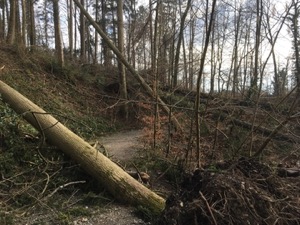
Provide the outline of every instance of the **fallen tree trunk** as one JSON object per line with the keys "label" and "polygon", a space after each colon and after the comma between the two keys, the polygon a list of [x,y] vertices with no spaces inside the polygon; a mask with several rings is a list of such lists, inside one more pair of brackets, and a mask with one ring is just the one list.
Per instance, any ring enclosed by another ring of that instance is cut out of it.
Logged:
{"label": "fallen tree trunk", "polygon": [[[273,135],[273,138],[280,141],[285,141],[293,143],[295,142],[295,138],[294,138],[291,136],[280,133],[277,133]],[[271,130],[265,127],[255,125],[253,128],[254,132],[259,133],[265,136],[268,136],[272,134],[274,130]],[[247,122],[236,119],[232,119],[232,123],[235,125],[251,130],[252,124],[248,123]]]}
{"label": "fallen tree trunk", "polygon": [[125,201],[136,206],[140,205],[150,210],[156,214],[160,213],[164,208],[165,204],[165,200],[144,186],[133,178],[117,165],[102,154],[67,128],[52,116],[5,83],[0,80],[0,93],[3,100],[9,104],[12,108],[37,129],[45,135],[45,137],[67,154],[77,161],[87,172],[101,182],[101,183],[113,196],[122,201]]}
{"label": "fallen tree trunk", "polygon": [[[280,141],[285,141],[293,143],[296,141],[296,138],[292,136],[287,135],[282,133],[277,132],[279,133],[274,134],[273,133],[274,130],[269,129],[265,127],[253,125],[253,131],[260,134],[264,136],[268,136],[272,134],[274,135],[271,137],[273,138]],[[252,129],[252,124],[235,118],[230,118],[230,122],[235,125],[250,130]],[[226,112],[224,112],[220,114],[220,118],[223,120],[227,119],[228,115],[228,113]]]}

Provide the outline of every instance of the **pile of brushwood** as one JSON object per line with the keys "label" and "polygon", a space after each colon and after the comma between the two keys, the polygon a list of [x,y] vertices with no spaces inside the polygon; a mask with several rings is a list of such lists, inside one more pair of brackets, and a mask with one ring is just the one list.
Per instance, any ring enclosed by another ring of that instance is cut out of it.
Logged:
{"label": "pile of brushwood", "polygon": [[300,181],[299,177],[282,177],[277,175],[277,171],[253,159],[242,158],[234,162],[228,162],[205,169],[195,171],[192,175],[187,175],[181,185],[181,189],[176,194],[172,194],[167,200],[166,207],[157,224],[174,225],[182,225],[186,224],[193,225],[212,225],[261,224],[300,224],[300,201],[299,197],[300,191]]}

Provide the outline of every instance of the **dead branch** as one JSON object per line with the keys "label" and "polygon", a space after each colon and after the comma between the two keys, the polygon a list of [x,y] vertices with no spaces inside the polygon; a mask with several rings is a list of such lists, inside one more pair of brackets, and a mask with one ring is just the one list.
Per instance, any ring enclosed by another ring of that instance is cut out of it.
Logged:
{"label": "dead branch", "polygon": [[213,220],[214,224],[214,225],[218,225],[217,224],[216,220],[213,214],[210,206],[207,200],[201,191],[199,191],[199,193],[202,199],[205,203],[210,214]]}
{"label": "dead branch", "polygon": [[62,189],[70,185],[78,184],[80,183],[84,183],[87,181],[73,181],[75,182],[70,182],[63,185],[61,185],[58,187],[48,195],[43,198],[44,201],[46,201],[50,198],[57,192]]}

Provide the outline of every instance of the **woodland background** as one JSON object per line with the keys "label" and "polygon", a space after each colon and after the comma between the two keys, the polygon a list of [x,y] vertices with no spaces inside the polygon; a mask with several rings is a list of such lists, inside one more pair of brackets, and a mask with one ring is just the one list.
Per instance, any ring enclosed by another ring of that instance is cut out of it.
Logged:
{"label": "woodland background", "polygon": [[[142,129],[144,148],[133,167],[150,175],[150,188],[157,188],[163,197],[168,198],[166,206],[158,224],[241,224],[246,221],[250,224],[299,224],[300,128],[299,118],[300,96],[300,29],[299,25],[300,5],[299,1],[251,0],[220,1],[196,0],[177,1],[159,0],[155,1],[53,0],[0,0],[0,79],[58,118],[64,124],[81,137],[95,144],[101,136],[117,130],[132,129]],[[58,148],[48,143],[43,134],[29,125],[5,103],[0,101],[0,223],[7,224],[26,223],[73,224],[74,219],[84,216],[102,215],[98,207],[111,201],[93,178]],[[159,218],[143,208],[139,210],[148,220]],[[105,154],[105,149],[100,146],[99,151]],[[114,218],[117,225],[120,218]]]}
{"label": "woodland background", "polygon": [[[244,96],[248,93],[253,92],[258,96],[262,90],[267,94],[282,95],[299,84],[299,2],[295,0],[287,1],[258,0],[254,1],[148,1],[121,1],[81,0],[80,2],[103,31],[120,50],[128,62],[136,69],[145,73],[145,78],[149,81],[157,80],[161,85],[165,85],[175,88],[194,89],[199,88],[206,92],[228,92],[232,95],[240,94]],[[118,60],[110,49],[107,44],[81,12],[73,1],[9,0],[1,0],[0,39],[8,43],[22,45],[26,47],[54,48],[58,58],[63,65],[64,57],[76,60],[83,64],[98,63],[108,67],[118,65]],[[201,83],[201,87],[196,86]]]}

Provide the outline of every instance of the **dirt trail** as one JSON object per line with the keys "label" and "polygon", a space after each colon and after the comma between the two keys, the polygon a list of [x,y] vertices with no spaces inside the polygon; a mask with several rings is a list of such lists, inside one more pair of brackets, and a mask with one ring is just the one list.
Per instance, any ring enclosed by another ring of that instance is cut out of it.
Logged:
{"label": "dirt trail", "polygon": [[102,144],[106,150],[109,156],[112,160],[115,160],[125,162],[131,161],[136,155],[139,149],[143,147],[141,140],[142,136],[142,130],[132,130],[130,131],[125,131],[114,134],[110,136],[100,138],[100,144]]}
{"label": "dirt trail", "polygon": [[[143,144],[141,140],[142,136],[142,130],[132,130],[130,131],[125,131],[113,134],[113,135],[99,138],[99,144],[103,145],[109,156],[112,160],[116,161],[120,161],[125,163],[131,161],[135,157],[138,152],[138,150],[142,148]],[[99,212],[99,210],[95,210],[92,217],[80,217],[73,221],[73,225],[138,225],[143,225],[150,224],[145,222],[141,219],[135,215],[135,208],[127,205],[118,204],[113,202]]]}

